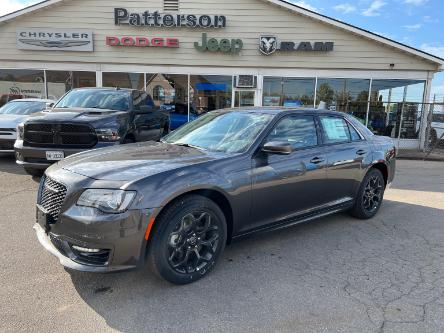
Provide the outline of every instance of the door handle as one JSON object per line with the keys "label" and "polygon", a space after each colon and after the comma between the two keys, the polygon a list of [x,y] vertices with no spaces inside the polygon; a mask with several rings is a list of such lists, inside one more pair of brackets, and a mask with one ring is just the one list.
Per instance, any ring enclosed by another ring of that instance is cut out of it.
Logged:
{"label": "door handle", "polygon": [[316,157],[312,159],[311,158],[310,163],[314,164],[318,164],[324,162],[324,159],[322,158]]}
{"label": "door handle", "polygon": [[368,152],[362,149],[359,150],[355,153],[358,155],[364,155]]}

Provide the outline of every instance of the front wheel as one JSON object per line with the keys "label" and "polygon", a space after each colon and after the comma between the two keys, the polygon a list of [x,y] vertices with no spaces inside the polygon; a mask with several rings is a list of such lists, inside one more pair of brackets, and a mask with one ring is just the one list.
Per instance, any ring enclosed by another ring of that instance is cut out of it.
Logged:
{"label": "front wheel", "polygon": [[44,173],[44,170],[27,167],[24,167],[25,172],[29,175],[33,176],[34,177],[42,177]]}
{"label": "front wheel", "polygon": [[152,267],[159,276],[174,284],[185,284],[193,282],[207,275],[215,265],[225,246],[227,237],[226,221],[223,212],[211,199],[197,195],[188,195],[173,202],[161,215],[156,221],[155,227],[151,234],[150,246],[148,256]]}
{"label": "front wheel", "polygon": [[369,219],[375,216],[381,206],[384,194],[385,186],[384,178],[380,170],[373,168],[367,174],[364,178],[361,184],[355,203],[354,207],[350,210],[351,215],[360,219]]}

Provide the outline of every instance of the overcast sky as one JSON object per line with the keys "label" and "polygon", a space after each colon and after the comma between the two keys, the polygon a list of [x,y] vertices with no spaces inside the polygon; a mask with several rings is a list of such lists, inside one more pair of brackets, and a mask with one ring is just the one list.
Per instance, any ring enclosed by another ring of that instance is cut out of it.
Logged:
{"label": "overcast sky", "polygon": [[[298,5],[371,31],[403,43],[439,56],[444,58],[444,37],[442,25],[444,24],[444,0],[300,0],[293,0],[292,2]],[[38,2],[34,0],[1,0],[0,16]],[[433,87],[433,93],[437,94],[440,99],[444,99],[444,73],[435,75]]]}

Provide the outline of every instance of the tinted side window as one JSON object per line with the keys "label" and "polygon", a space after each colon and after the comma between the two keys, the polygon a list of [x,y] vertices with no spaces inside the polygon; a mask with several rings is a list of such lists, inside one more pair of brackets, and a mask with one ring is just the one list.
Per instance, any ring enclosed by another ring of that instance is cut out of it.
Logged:
{"label": "tinted side window", "polygon": [[321,127],[322,125],[324,143],[333,143],[350,142],[350,133],[346,122],[342,117],[321,116],[320,119]]}
{"label": "tinted side window", "polygon": [[352,142],[353,141],[358,141],[362,140],[361,137],[354,127],[352,125],[348,124],[349,129]]}
{"label": "tinted side window", "polygon": [[290,143],[295,149],[316,146],[318,143],[316,127],[314,117],[310,116],[287,116],[278,122],[268,136],[266,142],[278,141]]}

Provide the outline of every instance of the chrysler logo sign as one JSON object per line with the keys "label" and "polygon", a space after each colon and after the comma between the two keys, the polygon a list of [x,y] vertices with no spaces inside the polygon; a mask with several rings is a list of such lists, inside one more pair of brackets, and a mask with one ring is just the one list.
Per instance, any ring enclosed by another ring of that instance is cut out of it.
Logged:
{"label": "chrysler logo sign", "polygon": [[30,29],[26,28],[17,29],[17,48],[25,50],[50,50],[73,51],[78,51],[89,52],[93,51],[93,40],[91,31],[79,30],[54,29],[36,28]]}

